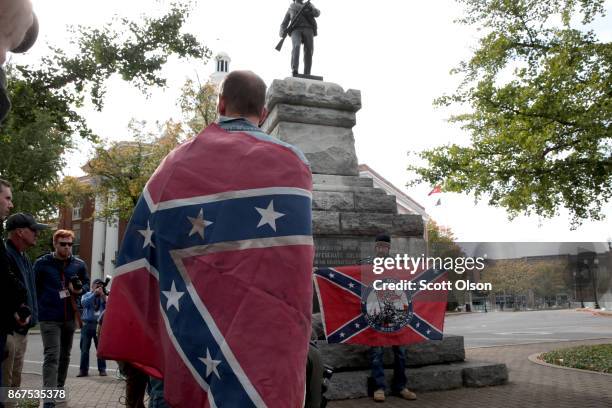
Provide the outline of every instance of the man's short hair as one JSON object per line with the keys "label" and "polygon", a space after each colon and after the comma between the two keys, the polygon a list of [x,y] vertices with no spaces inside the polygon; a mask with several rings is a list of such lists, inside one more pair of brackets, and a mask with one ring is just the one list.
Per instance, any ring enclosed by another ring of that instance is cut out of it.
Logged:
{"label": "man's short hair", "polygon": [[266,85],[264,81],[257,75],[250,71],[233,71],[226,76],[221,86],[220,96],[225,100],[226,109],[233,113],[244,115],[260,115],[265,105]]}
{"label": "man's short hair", "polygon": [[12,186],[9,182],[5,180],[0,178],[0,192],[2,192],[4,188],[12,188]]}
{"label": "man's short hair", "polygon": [[57,243],[58,239],[63,238],[72,238],[74,241],[74,235],[73,231],[61,229],[56,231],[53,235],[53,244]]}

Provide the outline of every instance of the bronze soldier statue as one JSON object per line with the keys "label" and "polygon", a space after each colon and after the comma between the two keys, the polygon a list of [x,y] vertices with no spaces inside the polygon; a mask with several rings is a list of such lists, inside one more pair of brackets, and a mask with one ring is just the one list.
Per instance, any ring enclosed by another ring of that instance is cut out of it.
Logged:
{"label": "bronze soldier statue", "polygon": [[280,35],[283,38],[277,47],[278,51],[282,47],[282,43],[286,35],[291,36],[292,42],[291,67],[293,76],[298,76],[300,50],[301,45],[304,44],[304,75],[311,75],[312,57],[314,49],[314,38],[317,34],[317,21],[314,19],[320,15],[320,11],[311,4],[310,0],[305,3],[301,0],[295,0],[290,6],[281,24]]}

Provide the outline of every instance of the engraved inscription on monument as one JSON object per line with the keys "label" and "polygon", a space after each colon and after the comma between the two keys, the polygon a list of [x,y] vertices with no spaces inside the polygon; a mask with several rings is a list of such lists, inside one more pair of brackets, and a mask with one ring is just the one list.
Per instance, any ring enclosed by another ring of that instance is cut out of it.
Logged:
{"label": "engraved inscription on monument", "polygon": [[315,256],[314,265],[318,267],[323,266],[333,266],[354,265],[367,256],[362,249],[362,245],[361,240],[336,238],[315,238]]}

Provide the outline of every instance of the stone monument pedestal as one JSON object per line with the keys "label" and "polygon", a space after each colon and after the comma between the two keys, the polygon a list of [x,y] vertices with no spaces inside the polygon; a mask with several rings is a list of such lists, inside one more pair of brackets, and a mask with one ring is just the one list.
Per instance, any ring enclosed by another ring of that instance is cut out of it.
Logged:
{"label": "stone monument pedestal", "polygon": [[373,179],[360,177],[352,129],[356,122],[356,113],[361,107],[361,95],[359,91],[350,89],[346,92],[337,84],[292,77],[281,80],[274,80],[269,89],[266,104],[270,114],[261,128],[266,132],[301,149],[309,160],[313,176],[313,230],[315,245],[315,266],[336,266],[357,264],[361,259],[373,255],[374,237],[384,231],[392,236],[392,253],[421,255],[425,250],[423,221],[420,215],[397,214],[396,198],[373,186]]}
{"label": "stone monument pedestal", "polygon": [[[361,93],[356,90],[345,91],[337,84],[300,78],[287,78],[283,80],[274,80],[268,91],[266,104],[270,114],[261,128],[266,132],[299,148],[309,160],[313,176],[313,231],[315,246],[315,266],[330,266],[353,265],[374,253],[374,237],[384,231],[392,236],[391,253],[418,256],[425,253],[424,227],[421,215],[398,214],[395,197],[378,188],[374,188],[372,179],[360,177],[352,129],[356,122],[356,113],[361,107]],[[408,346],[407,355],[408,388],[416,391],[441,390],[469,386],[502,385],[508,378],[506,366],[502,364],[466,362],[462,337],[446,335],[444,340],[427,342]],[[369,347],[327,343],[319,341],[323,362],[333,367],[335,372],[326,395],[328,399],[360,398],[367,395],[367,379],[370,374]],[[316,313],[313,317],[313,327],[319,339],[324,339],[320,316]],[[389,349],[385,357],[385,368],[392,368],[392,354]],[[385,370],[389,380],[393,370]]]}

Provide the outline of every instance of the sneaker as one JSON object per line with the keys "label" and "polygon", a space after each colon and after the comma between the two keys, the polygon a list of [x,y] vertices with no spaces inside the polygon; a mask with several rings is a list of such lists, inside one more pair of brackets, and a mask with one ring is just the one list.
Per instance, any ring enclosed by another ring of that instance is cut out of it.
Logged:
{"label": "sneaker", "polygon": [[406,388],[404,388],[399,392],[399,396],[404,399],[407,400],[416,400],[417,398],[416,394]]}
{"label": "sneaker", "polygon": [[88,376],[88,372],[84,371],[80,370],[76,377],[84,377]]}
{"label": "sneaker", "polygon": [[376,390],[373,395],[373,398],[375,402],[384,402],[385,400],[385,391],[382,389],[378,389],[380,390]]}
{"label": "sneaker", "polygon": [[100,370],[99,372],[99,376],[107,376],[107,374],[105,370]]}

